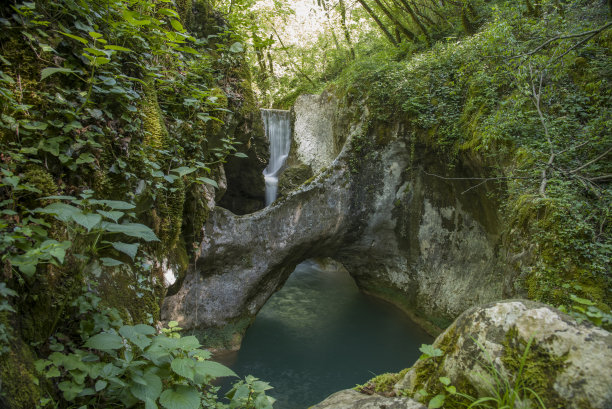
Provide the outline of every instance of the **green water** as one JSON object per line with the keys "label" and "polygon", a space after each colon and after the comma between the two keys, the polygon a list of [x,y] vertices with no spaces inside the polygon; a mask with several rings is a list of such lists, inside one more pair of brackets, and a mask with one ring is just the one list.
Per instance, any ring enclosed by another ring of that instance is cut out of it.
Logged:
{"label": "green water", "polygon": [[433,339],[395,307],[360,293],[352,279],[346,271],[326,271],[314,262],[308,261],[299,265],[281,290],[272,296],[259,313],[253,325],[248,329],[240,351],[232,356],[226,357],[222,360],[241,376],[251,374],[271,383],[275,388],[268,393],[277,399],[275,409],[304,409],[323,400],[333,392],[363,383],[375,375],[387,372],[396,372],[413,364],[420,354],[418,348],[423,343],[431,343]]}

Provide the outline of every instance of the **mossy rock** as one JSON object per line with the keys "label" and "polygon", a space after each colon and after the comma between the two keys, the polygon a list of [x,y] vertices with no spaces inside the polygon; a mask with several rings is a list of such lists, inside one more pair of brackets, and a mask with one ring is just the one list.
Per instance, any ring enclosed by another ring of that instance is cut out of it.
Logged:
{"label": "mossy rock", "polygon": [[278,197],[281,198],[289,194],[293,190],[297,188],[308,180],[314,175],[311,166],[304,164],[301,164],[289,167],[282,172],[279,178],[278,185]]}
{"label": "mossy rock", "polygon": [[10,409],[31,409],[36,407],[39,403],[42,396],[42,392],[40,386],[40,381],[34,365],[36,358],[31,349],[18,337],[11,333],[12,339],[12,343],[10,351],[4,354],[0,355],[0,407]]}
{"label": "mossy rock", "polygon": [[[422,398],[421,390],[426,391],[428,397],[445,392],[445,386],[440,381],[440,377],[449,378],[458,391],[475,399],[493,396],[496,391],[491,389],[506,384],[517,390],[520,397],[524,402],[541,399],[547,408],[608,408],[612,399],[610,384],[612,377],[612,336],[609,332],[585,323],[580,324],[571,318],[544,304],[523,300],[509,300],[470,309],[460,316],[447,331],[437,338],[433,346],[442,350],[444,355],[418,361],[395,387],[396,393]],[[465,398],[445,401],[446,408],[460,407],[469,401]],[[502,384],[496,383],[495,379],[501,380]]]}

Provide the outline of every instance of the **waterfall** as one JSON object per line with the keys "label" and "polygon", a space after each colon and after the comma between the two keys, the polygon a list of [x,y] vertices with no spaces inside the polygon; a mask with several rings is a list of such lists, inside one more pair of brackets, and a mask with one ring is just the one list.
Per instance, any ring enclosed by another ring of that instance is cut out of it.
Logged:
{"label": "waterfall", "polygon": [[276,198],[278,187],[278,179],[289,153],[291,142],[291,134],[290,111],[266,109],[262,109],[261,112],[265,130],[270,146],[270,158],[268,166],[264,169],[266,206],[270,205]]}

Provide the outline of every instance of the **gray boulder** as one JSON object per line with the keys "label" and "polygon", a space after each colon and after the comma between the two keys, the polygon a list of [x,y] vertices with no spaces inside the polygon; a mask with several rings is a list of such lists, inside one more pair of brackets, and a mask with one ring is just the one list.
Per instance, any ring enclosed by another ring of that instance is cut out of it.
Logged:
{"label": "gray boulder", "polygon": [[[533,389],[550,409],[558,407],[576,409],[597,408],[612,409],[612,334],[588,323],[577,323],[574,319],[547,305],[525,300],[508,300],[470,309],[464,313],[442,334],[438,337],[433,345],[444,352],[443,356],[418,361],[395,387],[396,394],[413,396],[424,389],[432,396],[445,391],[439,377],[448,377],[457,390],[475,397],[492,396],[493,376],[498,376],[514,385],[523,359],[522,380],[524,387]],[[534,398],[525,393],[535,408]]]}

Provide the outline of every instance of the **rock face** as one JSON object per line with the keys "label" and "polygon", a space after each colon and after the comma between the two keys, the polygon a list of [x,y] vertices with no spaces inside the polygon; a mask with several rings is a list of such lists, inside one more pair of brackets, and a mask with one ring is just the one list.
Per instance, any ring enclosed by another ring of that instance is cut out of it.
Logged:
{"label": "rock face", "polygon": [[295,119],[293,125],[294,133],[293,146],[294,154],[300,162],[309,166],[316,173],[332,163],[342,148],[342,144],[338,138],[334,138],[333,128],[334,120],[338,105],[338,100],[334,95],[328,92],[324,92],[320,95],[302,95],[298,97],[292,110]]}
{"label": "rock face", "polygon": [[[311,130],[306,125],[321,106],[326,106],[325,121],[318,118],[316,138],[330,146],[339,141],[347,141],[338,157],[313,179],[270,206],[254,214],[237,216],[222,208],[215,208],[205,226],[198,261],[178,292],[164,301],[162,318],[177,320],[183,328],[199,329],[235,325],[234,332],[242,332],[271,294],[279,289],[297,264],[308,258],[331,257],[345,266],[362,290],[391,301],[434,327],[444,327],[465,310],[475,305],[507,297],[512,287],[512,275],[504,262],[505,256],[499,243],[499,227],[496,204],[488,199],[486,185],[472,189],[474,183],[462,178],[482,176],[481,165],[476,159],[461,157],[450,174],[446,167],[444,158],[408,132],[401,124],[369,124],[367,111],[353,108],[341,108],[331,97],[311,96],[312,110],[306,109],[307,103],[295,111],[295,140],[312,140],[302,134]],[[316,161],[314,156],[302,158],[315,169],[321,169],[323,161]],[[237,347],[239,335],[230,346]]]}
{"label": "rock face", "polygon": [[441,392],[440,376],[448,377],[460,392],[469,393],[473,396],[491,396],[490,384],[492,372],[488,367],[495,367],[496,371],[514,381],[523,356],[525,360],[522,376],[524,385],[536,391],[548,407],[578,408],[612,408],[612,334],[586,323],[578,324],[575,320],[544,304],[522,300],[509,300],[471,309],[462,314],[447,330],[436,339],[434,346],[445,351],[442,357],[418,361],[415,365],[395,387],[395,391],[412,395],[420,389],[426,389],[431,395]]}
{"label": "rock face", "polygon": [[343,390],[332,395],[320,403],[309,409],[378,409],[382,408],[389,409],[425,409],[426,407],[419,403],[409,398],[401,397],[394,397],[390,398],[374,395],[365,395],[353,390]]}

